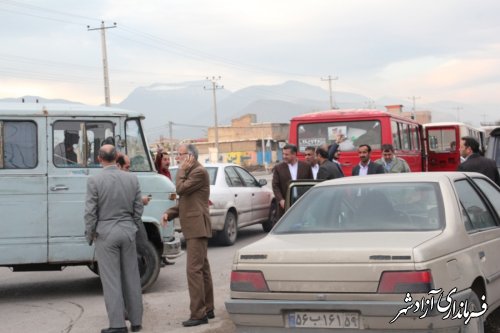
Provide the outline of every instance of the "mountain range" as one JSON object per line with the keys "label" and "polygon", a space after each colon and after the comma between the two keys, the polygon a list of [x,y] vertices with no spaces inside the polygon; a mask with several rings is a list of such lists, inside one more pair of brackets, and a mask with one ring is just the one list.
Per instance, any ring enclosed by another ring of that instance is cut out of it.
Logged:
{"label": "mountain range", "polygon": [[[163,84],[158,83],[145,87],[139,87],[134,90],[122,101],[114,106],[141,112],[145,115],[144,128],[149,141],[162,137],[169,137],[168,123],[172,121],[173,137],[177,139],[199,138],[206,137],[207,129],[214,126],[214,92],[211,85],[204,81],[191,81],[187,82]],[[257,122],[289,123],[290,118],[300,114],[329,109],[329,92],[320,87],[296,81],[289,81],[276,85],[254,85],[234,92],[224,89],[215,90],[218,126],[229,126],[232,120],[245,114],[252,113],[257,115]],[[468,122],[475,126],[479,126],[481,116],[496,120],[496,111],[500,105],[469,105],[452,101],[439,101],[437,102],[417,105],[416,109],[431,111],[433,122],[448,121],[457,121]],[[411,101],[388,97],[372,100],[366,96],[349,92],[333,91],[334,101],[338,108],[365,108],[370,107],[384,110],[386,105],[402,104],[405,111],[411,111]],[[0,102],[8,102],[19,101],[23,98],[30,103],[38,99],[39,103],[78,103],[61,99],[51,100],[33,96],[25,96],[20,98],[0,99]]]}

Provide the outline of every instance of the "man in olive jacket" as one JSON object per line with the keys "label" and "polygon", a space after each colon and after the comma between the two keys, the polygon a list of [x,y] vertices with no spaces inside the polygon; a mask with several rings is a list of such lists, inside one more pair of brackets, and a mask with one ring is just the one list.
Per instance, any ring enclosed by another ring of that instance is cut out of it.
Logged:
{"label": "man in olive jacket", "polygon": [[189,293],[190,297],[190,318],[183,322],[183,326],[195,326],[208,323],[208,318],[214,318],[214,301],[212,280],[209,262],[207,257],[208,239],[212,236],[212,232],[208,206],[210,190],[210,183],[209,176],[206,170],[198,161],[198,152],[195,146],[190,145],[180,145],[177,150],[177,155],[176,159],[179,166],[176,178],[176,191],[179,196],[178,204],[166,211],[162,219],[164,223],[179,216],[182,232],[186,241],[187,262],[186,266]]}

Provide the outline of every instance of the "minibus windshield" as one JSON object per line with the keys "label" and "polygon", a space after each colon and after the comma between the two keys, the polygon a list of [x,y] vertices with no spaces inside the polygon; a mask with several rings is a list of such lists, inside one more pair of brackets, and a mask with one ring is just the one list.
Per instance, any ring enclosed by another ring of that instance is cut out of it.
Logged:
{"label": "minibus windshield", "polygon": [[152,171],[152,165],[151,156],[148,149],[147,150],[146,142],[140,121],[139,119],[135,118],[133,119],[128,119],[126,122],[126,153],[130,159],[131,162],[130,171]]}

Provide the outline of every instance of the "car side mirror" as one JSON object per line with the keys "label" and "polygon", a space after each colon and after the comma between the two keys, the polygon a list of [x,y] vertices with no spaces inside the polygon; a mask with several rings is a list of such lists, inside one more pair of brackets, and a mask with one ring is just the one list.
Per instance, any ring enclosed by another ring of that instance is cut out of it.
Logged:
{"label": "car side mirror", "polygon": [[258,181],[260,186],[262,187],[263,186],[267,185],[267,180],[265,179],[259,179]]}

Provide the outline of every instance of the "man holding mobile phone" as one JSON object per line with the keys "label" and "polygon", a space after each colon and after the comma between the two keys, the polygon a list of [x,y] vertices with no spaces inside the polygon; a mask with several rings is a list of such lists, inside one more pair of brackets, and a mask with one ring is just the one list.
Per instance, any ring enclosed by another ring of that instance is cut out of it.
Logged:
{"label": "man holding mobile phone", "polygon": [[214,318],[214,301],[212,279],[207,253],[208,249],[208,239],[212,237],[212,232],[208,206],[210,190],[210,183],[209,176],[206,170],[198,161],[198,152],[195,146],[190,144],[182,144],[177,149],[176,160],[179,166],[175,182],[177,193],[179,197],[178,204],[166,211],[162,218],[162,224],[179,216],[182,232],[186,241],[187,262],[186,266],[190,304],[190,316],[188,320],[182,322],[183,327],[195,326],[208,323],[208,319]]}

